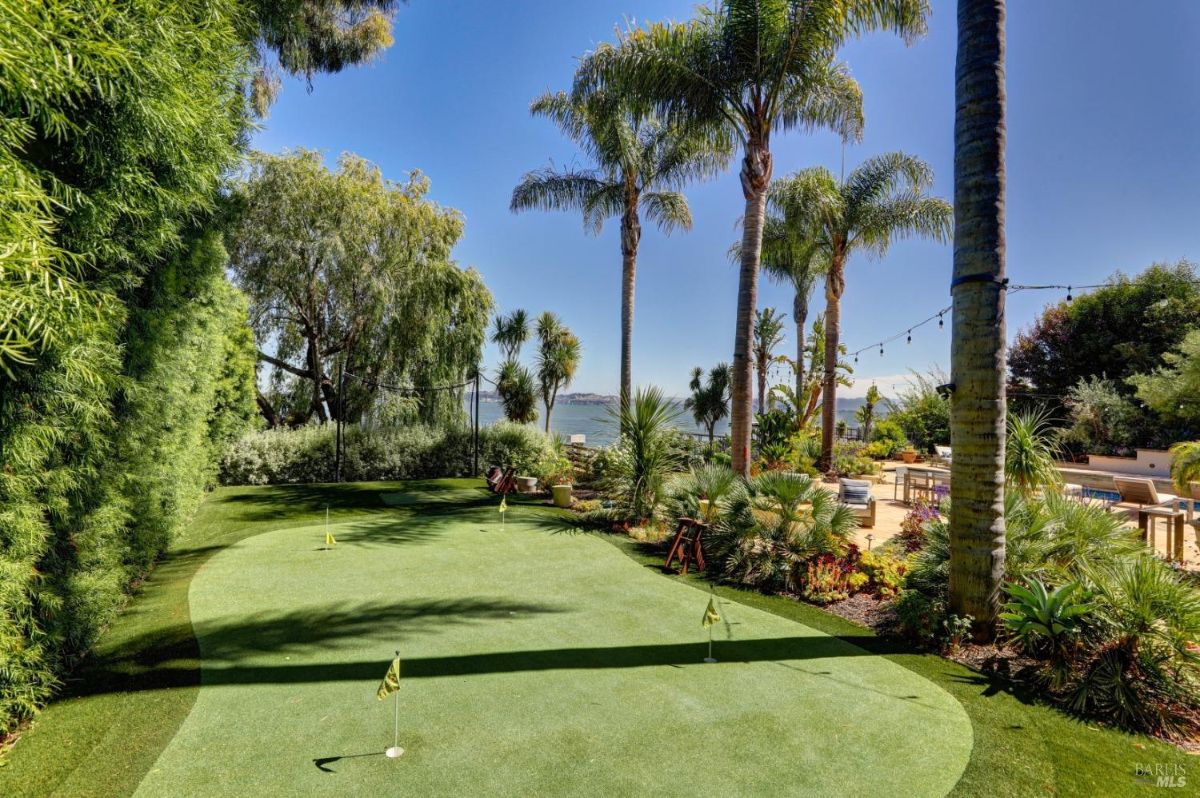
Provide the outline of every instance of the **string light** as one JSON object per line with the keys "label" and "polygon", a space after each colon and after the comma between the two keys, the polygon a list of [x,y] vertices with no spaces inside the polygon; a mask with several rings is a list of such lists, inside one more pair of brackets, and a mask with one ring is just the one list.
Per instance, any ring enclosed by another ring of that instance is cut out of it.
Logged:
{"label": "string light", "polygon": [[938,314],[938,324],[939,330],[944,329],[944,311]]}
{"label": "string light", "polygon": [[912,343],[912,333],[911,329],[908,331],[907,342],[910,346]]}
{"label": "string light", "polygon": [[1067,291],[1066,300],[1069,304],[1073,299],[1072,295],[1071,286],[1067,286]]}

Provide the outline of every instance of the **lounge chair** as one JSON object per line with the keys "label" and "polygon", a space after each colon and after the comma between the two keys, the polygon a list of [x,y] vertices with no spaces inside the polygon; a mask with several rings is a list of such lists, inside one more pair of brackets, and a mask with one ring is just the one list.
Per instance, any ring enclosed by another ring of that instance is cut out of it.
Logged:
{"label": "lounge chair", "polygon": [[952,461],[952,447],[937,445],[935,447],[934,462],[944,465],[951,465]]}
{"label": "lounge chair", "polygon": [[876,502],[871,493],[871,482],[864,480],[854,480],[842,478],[839,482],[839,488],[838,501],[852,510],[859,521],[860,525],[866,528],[873,528],[876,520]]}
{"label": "lounge chair", "polygon": [[1147,507],[1165,507],[1173,509],[1178,507],[1179,497],[1171,494],[1157,492],[1153,480],[1146,478],[1120,477],[1116,475],[1113,480],[1120,498],[1113,506],[1135,507],[1139,509]]}

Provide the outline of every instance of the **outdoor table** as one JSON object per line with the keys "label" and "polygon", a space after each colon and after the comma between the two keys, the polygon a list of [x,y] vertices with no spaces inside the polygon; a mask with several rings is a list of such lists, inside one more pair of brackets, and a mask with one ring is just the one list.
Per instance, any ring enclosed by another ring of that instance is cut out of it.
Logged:
{"label": "outdoor table", "polygon": [[1167,521],[1166,546],[1168,558],[1180,562],[1184,562],[1184,523],[1186,516],[1185,511],[1167,507],[1143,507],[1138,510],[1138,525],[1144,540],[1153,550],[1155,543],[1155,519],[1162,518]]}
{"label": "outdoor table", "polygon": [[[948,485],[951,472],[949,469],[931,466],[924,467],[918,466],[906,466],[906,471],[904,477],[904,487],[903,500],[905,504],[911,504],[913,490],[930,492],[930,498],[939,478],[944,478]],[[914,475],[920,477],[925,484],[921,485],[913,485],[912,479]]]}

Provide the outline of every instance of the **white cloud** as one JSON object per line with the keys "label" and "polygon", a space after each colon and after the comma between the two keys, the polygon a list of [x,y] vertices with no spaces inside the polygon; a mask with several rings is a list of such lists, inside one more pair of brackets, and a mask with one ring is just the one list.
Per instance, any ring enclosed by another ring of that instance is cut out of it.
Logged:
{"label": "white cloud", "polygon": [[848,388],[838,387],[838,397],[857,398],[864,397],[870,385],[875,384],[883,395],[888,398],[894,398],[898,391],[903,390],[913,383],[913,375],[907,372],[902,374],[891,375],[865,376],[854,378],[852,386]]}

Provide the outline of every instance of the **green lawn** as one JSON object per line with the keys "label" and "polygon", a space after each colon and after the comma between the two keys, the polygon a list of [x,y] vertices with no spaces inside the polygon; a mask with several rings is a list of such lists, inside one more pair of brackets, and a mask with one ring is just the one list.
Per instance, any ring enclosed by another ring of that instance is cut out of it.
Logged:
{"label": "green lawn", "polygon": [[[1082,724],[939,657],[908,652],[832,615],[781,599],[721,588],[723,622],[716,630],[718,664],[706,665],[701,619],[708,589],[697,577],[665,577],[632,542],[579,532],[553,510],[514,503],[503,529],[492,499],[470,480],[431,483],[223,489],[210,496],[193,525],[106,636],[65,697],[48,708],[0,767],[0,795],[429,795],[633,794],[796,795],[1138,795],[1149,789],[1134,778],[1136,764],[1191,763],[1191,759],[1167,746]],[[393,704],[375,700],[374,690],[397,647],[405,662],[400,694],[402,759],[390,762],[379,754],[391,741]],[[325,504],[330,505],[337,548],[323,550]]]}

